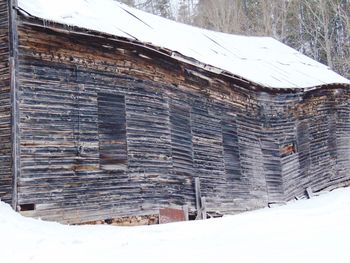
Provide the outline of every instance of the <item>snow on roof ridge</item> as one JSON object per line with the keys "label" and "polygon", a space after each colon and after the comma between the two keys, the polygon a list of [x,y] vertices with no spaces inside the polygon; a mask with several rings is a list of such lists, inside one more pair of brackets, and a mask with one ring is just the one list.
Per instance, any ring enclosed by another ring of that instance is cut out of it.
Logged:
{"label": "snow on roof ridge", "polygon": [[303,55],[297,51],[270,37],[251,37],[227,34],[194,27],[156,16],[130,7],[124,4],[111,0],[18,0],[19,8],[31,15],[41,19],[101,32],[125,38],[134,38],[140,42],[147,43],[174,51],[203,63],[264,86],[274,88],[307,88],[329,84],[343,83],[350,85],[350,81],[331,70],[326,66]]}

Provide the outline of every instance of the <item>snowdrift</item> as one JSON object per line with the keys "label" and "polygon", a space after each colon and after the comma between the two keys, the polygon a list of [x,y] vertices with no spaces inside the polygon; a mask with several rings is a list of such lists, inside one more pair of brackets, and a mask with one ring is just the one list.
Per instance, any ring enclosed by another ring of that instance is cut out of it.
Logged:
{"label": "snowdrift", "polygon": [[69,226],[22,217],[16,213],[5,203],[0,203],[0,262],[152,262],[279,262],[349,262],[349,257],[347,251],[350,238],[350,189],[337,189],[330,193],[308,200],[297,201],[282,207],[255,211],[233,216],[228,216],[220,219],[128,228],[124,227],[102,226]]}

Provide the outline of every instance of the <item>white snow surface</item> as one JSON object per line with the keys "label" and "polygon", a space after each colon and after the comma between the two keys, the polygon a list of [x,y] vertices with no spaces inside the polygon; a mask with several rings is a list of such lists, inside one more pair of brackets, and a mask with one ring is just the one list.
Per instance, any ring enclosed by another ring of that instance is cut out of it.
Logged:
{"label": "white snow surface", "polygon": [[19,9],[32,16],[46,20],[106,33],[139,41],[175,51],[187,57],[193,58],[201,63],[215,67],[267,87],[278,88],[308,88],[325,84],[342,83],[350,84],[350,81],[339,75],[323,65],[272,38],[266,37],[250,37],[226,34],[202,29],[182,24],[143,12],[112,0],[18,0]]}
{"label": "white snow surface", "polygon": [[142,262],[146,263],[169,262],[240,262],[244,263],[257,262],[282,263],[322,262],[349,263],[349,257],[348,248],[350,240],[350,188],[342,188],[309,200],[297,201],[281,207],[254,211],[232,216],[202,221],[193,221],[151,226],[133,227],[97,226],[70,226],[23,217],[14,211],[6,203],[0,203],[0,262],[5,263],[46,262]]}

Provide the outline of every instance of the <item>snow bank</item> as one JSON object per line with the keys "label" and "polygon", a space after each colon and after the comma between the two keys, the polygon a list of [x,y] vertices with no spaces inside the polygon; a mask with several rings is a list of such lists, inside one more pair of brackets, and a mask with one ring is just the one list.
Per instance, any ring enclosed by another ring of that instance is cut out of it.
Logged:
{"label": "snow bank", "polygon": [[185,56],[193,58],[198,61],[221,69],[267,87],[284,88],[304,88],[333,83],[346,83],[350,85],[350,81],[342,77],[323,65],[303,55],[297,51],[271,38],[265,37],[249,37],[220,33],[193,27],[152,15],[112,0],[18,0],[19,8],[27,14],[46,20],[93,30],[131,39],[176,51]]}
{"label": "snow bank", "polygon": [[129,228],[125,227],[101,226],[67,226],[23,217],[12,211],[8,205],[0,202],[0,263],[15,262],[131,262],[264,262],[275,263],[288,262],[334,262],[338,263],[349,262],[348,247],[350,240],[350,189],[340,189],[328,194],[309,200],[298,201],[279,208],[267,209],[211,220]]}

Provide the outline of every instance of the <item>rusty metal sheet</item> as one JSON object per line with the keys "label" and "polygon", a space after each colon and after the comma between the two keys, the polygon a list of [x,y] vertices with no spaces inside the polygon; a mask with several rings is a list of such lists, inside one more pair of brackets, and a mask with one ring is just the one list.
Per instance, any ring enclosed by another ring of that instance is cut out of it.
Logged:
{"label": "rusty metal sheet", "polygon": [[159,224],[163,224],[167,223],[184,221],[186,220],[184,211],[180,209],[168,208],[161,208],[159,211]]}

